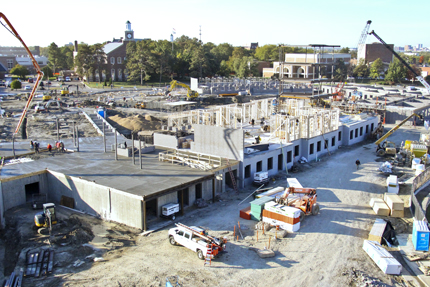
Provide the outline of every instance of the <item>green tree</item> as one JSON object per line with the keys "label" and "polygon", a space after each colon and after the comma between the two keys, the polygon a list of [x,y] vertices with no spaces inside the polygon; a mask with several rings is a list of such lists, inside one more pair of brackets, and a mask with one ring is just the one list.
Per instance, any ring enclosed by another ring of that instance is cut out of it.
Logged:
{"label": "green tree", "polygon": [[18,64],[10,70],[10,74],[16,75],[17,76],[22,79],[25,79],[25,76],[28,75],[29,75],[29,70],[24,66]]}
{"label": "green tree", "polygon": [[350,53],[350,49],[348,47],[344,47],[340,49],[339,52],[340,53],[344,53],[349,54]]}
{"label": "green tree", "polygon": [[140,80],[142,86],[144,80],[147,81],[150,79],[150,75],[154,70],[155,65],[158,65],[155,55],[152,51],[153,41],[149,40],[144,40],[142,41],[129,43],[126,50],[127,58],[126,67],[128,71],[128,81],[133,82]]}
{"label": "green tree", "polygon": [[372,64],[370,68],[370,75],[369,73],[370,78],[376,79],[379,78],[382,73],[383,73],[384,69],[382,60],[379,58],[378,57]]}
{"label": "green tree", "polygon": [[60,49],[53,41],[48,48],[48,66],[52,69],[54,74],[56,71],[56,69],[60,69],[64,68],[65,58]]}
{"label": "green tree", "polygon": [[73,46],[64,46],[60,48],[61,58],[61,63],[60,65],[62,69],[66,69],[68,70],[73,69],[74,64],[73,53],[74,49]]}
{"label": "green tree", "polygon": [[89,83],[89,76],[93,69],[94,65],[94,58],[93,51],[89,45],[84,43],[80,43],[78,47],[78,53],[76,56],[74,61],[77,68],[77,72],[82,75],[86,75],[86,78]]}
{"label": "green tree", "polygon": [[399,60],[396,59],[392,62],[391,62],[387,71],[387,74],[385,78],[388,81],[396,82],[398,83],[405,79],[406,77],[406,69],[404,66]]}
{"label": "green tree", "polygon": [[359,63],[355,68],[353,72],[354,77],[363,77],[363,78],[368,76],[369,74],[369,70],[367,66],[364,61],[364,59],[361,59]]}
{"label": "green tree", "polygon": [[343,60],[339,59],[338,59],[336,64],[336,68],[334,72],[334,79],[337,81],[343,81],[347,76],[347,68]]}
{"label": "green tree", "polygon": [[11,85],[11,89],[20,89],[22,86],[20,81],[16,80],[12,81]]}
{"label": "green tree", "polygon": [[[413,72],[408,69],[406,71],[406,78],[411,81],[415,81],[416,80],[416,76]],[[416,74],[421,75],[422,70],[420,70],[422,69],[416,66],[417,65],[412,65],[411,67],[415,72]]]}
{"label": "green tree", "polygon": [[159,79],[161,83],[161,81],[164,74],[168,74],[172,73],[173,69],[173,57],[172,53],[171,44],[169,41],[165,40],[160,40],[156,42],[155,41],[153,49],[153,53],[155,53],[155,63],[154,71],[159,75]]}
{"label": "green tree", "polygon": [[96,71],[98,72],[98,76],[99,82],[100,83],[102,78],[101,73],[102,72],[101,68],[106,61],[106,55],[103,48],[105,46],[102,44],[98,43],[91,46],[90,49],[94,59],[93,58],[93,62],[94,66],[92,70]]}
{"label": "green tree", "polygon": [[261,61],[278,61],[279,59],[279,47],[275,45],[263,45],[265,46],[257,47],[257,48],[254,55],[256,59],[257,59]]}
{"label": "green tree", "polygon": [[351,57],[351,59],[357,59],[357,51],[356,50],[352,50],[350,51]]}
{"label": "green tree", "polygon": [[42,68],[42,72],[44,73],[44,77],[43,78],[44,80],[48,80],[50,76],[51,77],[53,75],[52,70],[48,67],[50,66],[46,66]]}

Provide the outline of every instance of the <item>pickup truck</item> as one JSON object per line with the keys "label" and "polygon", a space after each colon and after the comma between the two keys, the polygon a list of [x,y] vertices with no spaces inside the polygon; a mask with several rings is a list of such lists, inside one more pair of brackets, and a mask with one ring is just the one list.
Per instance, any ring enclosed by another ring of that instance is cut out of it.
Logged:
{"label": "pickup truck", "polygon": [[[175,245],[181,245],[197,253],[198,258],[202,260],[205,259],[209,248],[209,244],[212,244],[212,256],[216,256],[221,252],[225,250],[226,239],[221,240],[217,238],[205,236],[206,231],[198,227],[193,226],[185,228],[177,224],[177,227],[170,229],[168,233],[169,240],[170,244]],[[204,236],[199,236],[199,234],[202,235]]]}

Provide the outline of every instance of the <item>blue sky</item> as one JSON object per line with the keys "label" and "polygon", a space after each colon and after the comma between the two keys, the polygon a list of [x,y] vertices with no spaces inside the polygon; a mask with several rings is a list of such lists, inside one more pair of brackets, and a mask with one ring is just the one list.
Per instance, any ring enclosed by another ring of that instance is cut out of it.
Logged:
{"label": "blue sky", "polygon": [[[427,35],[430,30],[430,22],[426,15],[430,7],[430,1],[414,1],[382,0],[340,1],[336,0],[314,1],[283,0],[263,1],[250,0],[246,1],[226,0],[211,1],[207,0],[160,0],[156,1],[136,0],[108,0],[40,1],[21,0],[17,1],[3,1],[0,10],[11,22],[28,46],[38,45],[44,47],[53,42],[60,46],[76,40],[90,44],[99,43],[124,36],[125,22],[130,20],[136,38],[169,39],[172,32],[172,28],[176,28],[176,36],[186,35],[190,37],[199,37],[199,26],[201,25],[203,42],[212,42],[216,44],[227,42],[235,46],[242,46],[252,42],[258,42],[260,46],[267,44],[285,44],[294,45],[317,44],[328,44],[355,47],[367,20],[372,20],[371,28],[386,42],[398,46],[422,44],[430,48],[430,39]],[[0,25],[0,46],[20,46],[19,41]],[[372,36],[368,36],[367,43],[378,41]]]}

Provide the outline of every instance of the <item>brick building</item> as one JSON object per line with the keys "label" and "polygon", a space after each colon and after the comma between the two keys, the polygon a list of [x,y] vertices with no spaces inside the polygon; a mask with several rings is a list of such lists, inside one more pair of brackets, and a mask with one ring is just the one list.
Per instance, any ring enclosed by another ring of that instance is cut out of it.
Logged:
{"label": "brick building", "polygon": [[[387,65],[393,61],[393,55],[391,51],[386,48],[383,44],[377,43],[373,43],[371,44],[366,44],[365,47],[365,61],[370,64],[374,62],[375,60],[379,58],[381,59],[383,63]],[[394,45],[392,44],[387,44],[392,48],[390,49],[394,49]]]}
{"label": "brick building", "polygon": [[125,62],[126,58],[126,48],[128,43],[135,41],[141,41],[147,39],[136,39],[134,36],[134,32],[131,27],[131,24],[128,20],[126,23],[126,28],[124,36],[119,39],[114,39],[106,43],[103,49],[105,54],[106,54],[106,58],[99,63],[96,64],[94,71],[94,75],[90,75],[90,81],[99,81],[99,80],[103,81],[106,79],[112,78],[112,81],[127,81],[127,74]]}

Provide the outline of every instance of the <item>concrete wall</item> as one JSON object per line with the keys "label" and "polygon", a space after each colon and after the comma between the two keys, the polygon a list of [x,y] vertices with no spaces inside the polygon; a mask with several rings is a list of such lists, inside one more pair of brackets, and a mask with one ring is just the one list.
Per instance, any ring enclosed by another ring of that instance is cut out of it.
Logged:
{"label": "concrete wall", "polygon": [[154,145],[168,148],[172,148],[174,149],[178,148],[178,139],[175,135],[171,135],[159,133],[154,133]]}
{"label": "concrete wall", "polygon": [[53,200],[49,195],[48,191],[49,189],[47,177],[47,173],[44,169],[43,171],[32,173],[26,175],[14,177],[2,180],[1,186],[1,190],[3,199],[3,204],[4,212],[11,208],[22,205],[31,200],[31,198],[26,199],[25,185],[34,183],[39,182],[39,193],[48,193],[48,200],[51,201]]}
{"label": "concrete wall", "polygon": [[194,125],[195,134],[194,135],[195,141],[191,145],[191,150],[195,152],[208,154],[230,159],[243,160],[244,154],[244,132],[240,129],[232,129],[214,126],[198,125]]}
{"label": "concrete wall", "polygon": [[93,182],[51,171],[49,171],[48,176],[49,188],[48,197],[53,201],[58,203],[63,195],[74,199],[75,210],[76,209],[95,215],[107,220],[111,220],[141,229],[142,227],[142,214],[141,205],[142,197],[137,196],[97,184]]}
{"label": "concrete wall", "polygon": [[[375,129],[377,126],[379,121],[377,117],[373,117],[366,120],[368,121],[359,122],[349,125],[343,125],[341,126],[342,136],[342,144],[345,145],[351,145],[355,144],[364,140],[369,136],[370,132]],[[366,134],[366,127],[368,127],[368,131]],[[373,125],[373,129],[372,128],[372,123]]]}
{"label": "concrete wall", "polygon": [[[254,175],[257,171],[257,163],[261,161],[262,168],[261,171],[266,171],[269,173],[269,177],[277,174],[281,170],[278,169],[279,159],[279,155],[282,155],[282,149],[285,155],[281,157],[282,165],[282,170],[285,170],[285,162],[290,169],[293,164],[294,159],[294,147],[302,140],[298,140],[285,146],[280,147],[277,149],[270,150],[249,155],[246,156],[240,168],[239,178],[241,183],[240,185],[242,188],[247,185],[252,184],[254,177]],[[273,157],[272,162],[272,169],[268,169],[268,159]],[[246,178],[246,170],[247,166],[250,166],[250,176]],[[300,155],[296,155],[295,159],[298,160],[300,157]],[[291,158],[289,159],[287,154],[291,154]]]}
{"label": "concrete wall", "polygon": [[158,197],[157,202],[158,206],[157,207],[157,217],[161,215],[159,214],[162,214],[161,207],[166,204],[171,203],[178,203],[178,195],[176,191],[166,195]]}
{"label": "concrete wall", "polygon": [[[323,138],[323,136],[319,136],[312,138],[308,140],[303,140],[303,151],[300,155],[304,157],[309,161],[317,160],[317,158],[323,155],[328,153],[328,151],[335,152],[342,143],[342,138],[343,136],[341,131],[341,141],[339,141],[339,130],[325,134]],[[325,140],[327,140],[327,145],[326,147]],[[312,144],[313,146],[313,152],[312,149]],[[318,146],[320,148],[318,151]]]}

